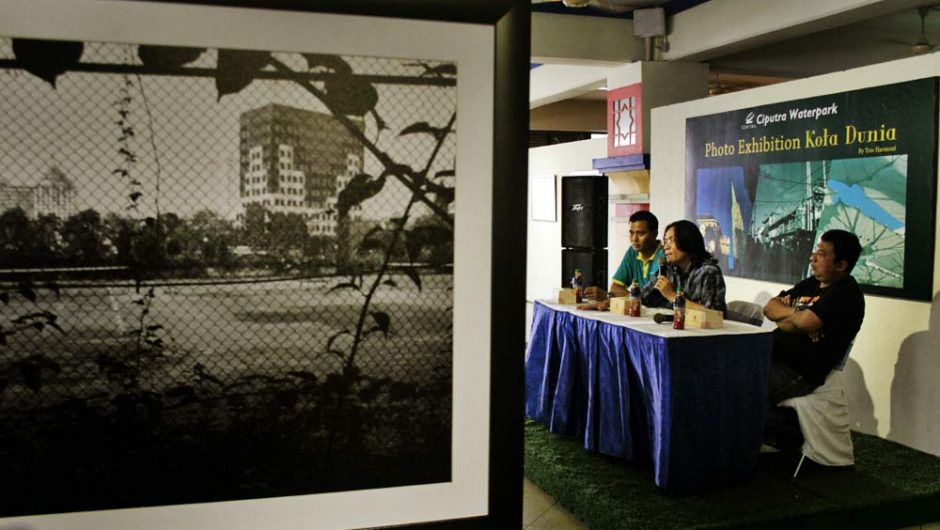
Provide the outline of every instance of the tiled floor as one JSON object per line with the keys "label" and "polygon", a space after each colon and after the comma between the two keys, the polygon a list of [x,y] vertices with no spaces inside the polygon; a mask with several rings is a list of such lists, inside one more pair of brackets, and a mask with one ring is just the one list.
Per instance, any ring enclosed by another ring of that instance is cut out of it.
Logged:
{"label": "tiled floor", "polygon": [[555,500],[528,480],[524,478],[523,523],[523,528],[527,530],[590,530],[571,514]]}

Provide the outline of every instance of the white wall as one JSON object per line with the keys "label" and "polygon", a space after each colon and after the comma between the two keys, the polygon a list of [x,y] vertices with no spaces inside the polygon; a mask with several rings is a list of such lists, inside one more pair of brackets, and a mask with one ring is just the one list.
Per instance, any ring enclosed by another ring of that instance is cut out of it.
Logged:
{"label": "white wall", "polygon": [[[940,456],[940,334],[940,267],[935,256],[933,271],[934,294],[932,303],[911,301],[866,295],[866,315],[845,372],[854,429],[881,436]],[[928,55],[674,105],[653,110],[651,133],[651,208],[664,224],[684,216],[684,174],[685,119],[691,117],[832,93],[940,75],[940,53]],[[727,277],[728,300],[740,299],[762,303],[787,285]],[[934,240],[936,255],[940,255],[940,231],[935,225]]]}
{"label": "white wall", "polygon": [[527,334],[531,316],[531,300],[551,298],[556,295],[556,290],[560,287],[561,265],[561,177],[572,173],[592,170],[593,159],[606,157],[607,142],[606,138],[594,139],[553,145],[529,149],[528,176],[554,174],[556,179],[556,222],[531,221],[531,197],[526,200],[529,210],[527,230],[526,297],[529,302],[527,306]]}

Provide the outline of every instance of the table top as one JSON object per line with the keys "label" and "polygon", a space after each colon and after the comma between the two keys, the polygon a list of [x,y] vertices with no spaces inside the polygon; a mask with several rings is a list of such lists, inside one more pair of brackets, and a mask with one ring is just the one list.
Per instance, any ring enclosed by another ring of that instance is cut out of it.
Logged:
{"label": "table top", "polygon": [[667,309],[642,307],[641,317],[633,317],[608,312],[610,311],[579,310],[573,305],[565,305],[546,300],[537,300],[536,303],[543,305],[553,310],[567,312],[579,317],[614,324],[645,333],[666,338],[678,338],[712,336],[758,334],[769,333],[773,330],[734,321],[724,320],[722,329],[691,329],[677,330],[673,329],[670,322],[658,324],[653,320],[653,315],[657,313],[671,314],[673,312]]}

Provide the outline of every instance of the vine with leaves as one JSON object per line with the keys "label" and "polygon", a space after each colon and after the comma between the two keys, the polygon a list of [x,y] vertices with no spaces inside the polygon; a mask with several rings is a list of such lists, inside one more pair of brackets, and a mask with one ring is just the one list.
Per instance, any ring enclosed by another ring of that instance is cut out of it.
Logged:
{"label": "vine with leaves", "polygon": [[[445,141],[453,132],[457,113],[452,114],[446,124],[436,127],[424,121],[416,122],[400,130],[399,135],[429,134],[435,142],[423,167],[416,169],[397,161],[377,146],[378,136],[388,127],[377,110],[378,93],[375,87],[362,77],[356,76],[348,63],[338,55],[304,54],[309,69],[317,71],[325,77],[320,88],[310,80],[295,77],[291,68],[268,53],[265,58],[275,70],[292,79],[326,106],[340,124],[368,150],[384,168],[377,176],[361,173],[355,176],[339,194],[336,207],[340,228],[338,237],[345,238],[344,228],[347,224],[349,209],[380,193],[391,177],[398,180],[412,193],[401,215],[393,219],[393,230],[389,236],[382,227],[374,227],[360,242],[360,249],[379,248],[383,253],[382,262],[369,285],[365,285],[365,276],[362,271],[348,270],[348,280],[334,285],[331,290],[354,290],[363,297],[354,330],[344,329],[328,338],[324,354],[336,356],[342,363],[341,376],[327,379],[327,383],[334,382],[333,392],[337,397],[333,428],[330,432],[330,447],[334,446],[339,424],[349,414],[358,410],[349,399],[354,396],[371,395],[394,385],[388,378],[376,379],[363,375],[356,363],[358,353],[365,338],[374,333],[381,333],[387,338],[392,325],[392,317],[387,312],[371,309],[375,294],[381,286],[398,287],[394,281],[388,277],[392,255],[399,245],[405,244],[413,263],[424,245],[453,236],[453,217],[447,208],[454,199],[453,188],[442,185],[437,180],[455,175],[453,168],[428,176]],[[421,230],[407,228],[413,207],[421,203],[442,222],[443,234],[428,227]],[[349,116],[371,115],[376,122],[376,139],[372,140]],[[432,67],[419,63],[412,66],[425,66],[423,75],[438,76],[456,75],[454,64]],[[404,272],[421,292],[423,281],[415,268],[406,268]],[[346,351],[335,347],[338,340],[346,335],[352,339]],[[256,53],[251,59],[258,65],[265,64]],[[387,242],[382,246],[383,234]]]}
{"label": "vine with leaves", "polygon": [[[153,358],[163,352],[165,345],[160,335],[163,326],[152,322],[151,311],[156,298],[155,287],[145,285],[146,255],[148,236],[152,236],[159,232],[159,215],[155,218],[144,218],[140,208],[144,197],[143,184],[136,175],[138,157],[135,146],[136,132],[133,122],[134,89],[141,82],[128,75],[123,75],[118,99],[114,103],[117,116],[115,123],[119,130],[117,151],[118,163],[111,173],[124,179],[127,189],[127,210],[133,214],[134,222],[129,225],[130,252],[129,263],[134,279],[135,294],[130,302],[135,308],[134,326],[125,332],[134,339],[130,362],[108,353],[100,353],[95,360],[99,370],[111,381],[118,383],[121,393],[114,399],[126,401],[141,398],[141,377],[145,361]],[[147,108],[150,121],[152,137],[152,119]],[[143,98],[143,87],[138,87]],[[154,142],[154,152],[156,157],[156,146]]]}

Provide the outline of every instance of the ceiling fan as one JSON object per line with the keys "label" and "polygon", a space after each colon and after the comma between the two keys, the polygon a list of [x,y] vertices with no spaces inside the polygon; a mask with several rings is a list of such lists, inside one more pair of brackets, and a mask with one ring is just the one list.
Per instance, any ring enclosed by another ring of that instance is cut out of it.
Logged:
{"label": "ceiling fan", "polygon": [[607,12],[616,13],[626,12],[638,9],[661,6],[670,0],[532,0],[532,4],[538,4],[554,2],[561,2],[565,7],[572,8],[584,8],[590,6]]}
{"label": "ceiling fan", "polygon": [[918,9],[918,13],[920,17],[921,25],[921,32],[919,38],[911,46],[911,53],[917,55],[928,53],[935,47],[927,40],[925,32],[925,24],[926,18],[930,11],[935,8],[921,6]]}
{"label": "ceiling fan", "polygon": [[926,19],[929,13],[940,8],[937,6],[922,6],[917,8],[918,13],[920,20],[920,34],[913,43],[908,40],[890,39],[883,41],[891,44],[904,45],[912,55],[920,55],[928,53],[934,50],[936,46],[929,41],[926,36]]}

